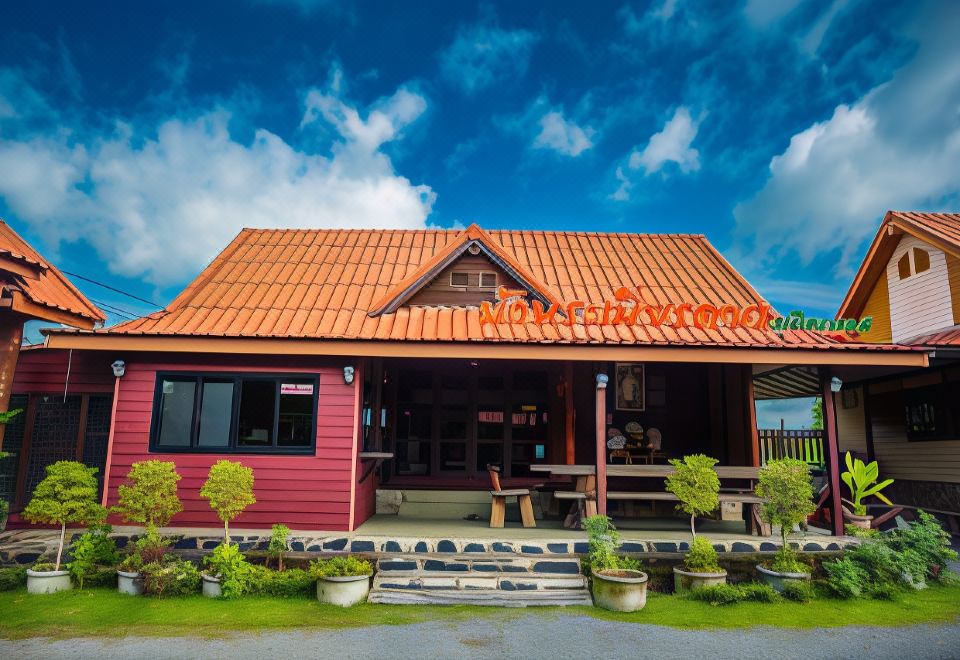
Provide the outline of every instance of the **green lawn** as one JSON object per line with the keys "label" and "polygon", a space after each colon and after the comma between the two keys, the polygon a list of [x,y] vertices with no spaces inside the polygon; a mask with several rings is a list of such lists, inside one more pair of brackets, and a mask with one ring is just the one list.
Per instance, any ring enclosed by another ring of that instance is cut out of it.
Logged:
{"label": "green lawn", "polygon": [[[321,604],[311,599],[284,599],[253,597],[230,601],[215,601],[198,596],[167,599],[128,597],[106,589],[92,589],[47,596],[30,596],[23,590],[0,593],[0,638],[148,635],[153,636],[191,635],[217,637],[233,632],[410,624],[434,619],[453,623],[481,619],[509,621],[517,618],[517,611],[494,608],[362,605],[346,610]],[[589,607],[529,609],[524,613],[534,616],[554,616],[560,612],[581,614],[610,620],[687,628],[746,627],[764,624],[795,628],[859,624],[884,626],[956,621],[960,616],[960,586],[933,588],[907,595],[897,602],[820,600],[807,604],[785,602],[776,604],[744,603],[721,608],[672,596],[652,594],[644,611],[621,615]]]}

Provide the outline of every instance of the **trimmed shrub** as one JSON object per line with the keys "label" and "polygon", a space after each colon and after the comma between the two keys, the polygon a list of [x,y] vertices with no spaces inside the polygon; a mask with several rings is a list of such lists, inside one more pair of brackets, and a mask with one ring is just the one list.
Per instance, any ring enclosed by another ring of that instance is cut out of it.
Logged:
{"label": "trimmed shrub", "polygon": [[73,580],[82,590],[88,578],[105,568],[111,572],[119,560],[119,556],[114,539],[109,537],[113,527],[106,524],[94,524],[89,527],[88,531],[77,538],[70,546],[70,553],[73,559],[66,565]]}
{"label": "trimmed shrub", "polygon": [[771,603],[780,601],[780,595],[771,587],[765,584],[753,582],[739,585],[722,584],[696,589],[689,593],[689,597],[695,600],[706,602],[716,606],[729,605],[746,601]]}
{"label": "trimmed shrub", "polygon": [[210,468],[207,479],[200,490],[200,496],[208,500],[210,505],[224,524],[224,544],[230,544],[229,523],[238,516],[249,506],[257,502],[253,492],[254,476],[252,468],[247,467],[238,462],[220,460]]}
{"label": "trimmed shrub", "polygon": [[776,602],[780,600],[780,596],[776,590],[766,583],[755,582],[746,583],[737,586],[743,595],[743,599],[747,601],[771,603]]}
{"label": "trimmed shrub", "polygon": [[196,594],[200,588],[201,578],[197,567],[191,562],[168,555],[162,562],[154,562],[143,566],[141,570],[144,575],[144,591],[149,594],[160,597],[167,597]]}
{"label": "trimmed shrub", "polygon": [[287,569],[283,571],[275,571],[263,566],[256,565],[251,567],[248,593],[255,595],[260,595],[287,598],[299,598],[313,595],[316,583],[316,578],[310,571],[302,569]]}
{"label": "trimmed shrub", "polygon": [[310,571],[316,578],[329,577],[358,576],[373,574],[373,566],[368,560],[352,556],[339,556],[328,559],[322,559],[314,560],[310,566]]}
{"label": "trimmed shrub", "polygon": [[698,573],[722,573],[723,569],[719,566],[718,559],[718,554],[716,550],[708,539],[701,536],[697,536],[692,539],[689,550],[685,556],[684,561],[685,570]]}
{"label": "trimmed shrub", "polygon": [[814,590],[810,580],[787,580],[784,585],[783,595],[786,599],[802,603],[806,603],[814,598]]}
{"label": "trimmed shrub", "polygon": [[17,589],[26,585],[27,580],[26,569],[18,567],[10,567],[8,568],[0,568],[0,591],[7,591]]}
{"label": "trimmed shrub", "polygon": [[823,567],[827,575],[826,585],[835,596],[846,599],[860,597],[869,584],[869,575],[864,568],[850,557],[846,556],[833,561],[824,562]]}

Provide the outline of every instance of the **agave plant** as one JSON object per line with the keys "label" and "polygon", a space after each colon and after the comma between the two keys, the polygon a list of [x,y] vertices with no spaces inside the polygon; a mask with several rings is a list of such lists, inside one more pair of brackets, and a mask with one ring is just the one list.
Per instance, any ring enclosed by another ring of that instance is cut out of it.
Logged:
{"label": "agave plant", "polygon": [[841,474],[841,478],[850,490],[853,499],[851,503],[855,515],[862,516],[867,514],[866,506],[861,502],[865,497],[875,496],[883,502],[892,505],[891,501],[883,495],[880,491],[893,483],[894,479],[887,479],[878,483],[879,469],[877,461],[873,461],[867,464],[858,458],[853,458],[848,451],[845,456],[847,471]]}

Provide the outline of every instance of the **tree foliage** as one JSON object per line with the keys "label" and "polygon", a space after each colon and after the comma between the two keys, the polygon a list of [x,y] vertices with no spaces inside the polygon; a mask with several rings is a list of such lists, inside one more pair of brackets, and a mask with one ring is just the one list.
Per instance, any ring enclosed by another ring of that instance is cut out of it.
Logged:
{"label": "tree foliage", "polygon": [[823,430],[824,426],[823,417],[823,412],[822,397],[816,397],[811,408],[812,423],[810,428],[814,430]]}
{"label": "tree foliage", "polygon": [[166,526],[175,515],[184,509],[177,493],[177,484],[181,477],[176,471],[174,462],[154,460],[133,463],[127,477],[131,483],[118,486],[118,504],[112,509],[127,521],[143,524],[149,530]]}
{"label": "tree foliage", "polygon": [[760,469],[759,480],[756,490],[757,496],[765,500],[761,507],[761,517],[772,525],[779,525],[781,529],[782,545],[779,567],[789,566],[802,569],[798,571],[781,571],[784,572],[802,572],[803,566],[792,556],[792,550],[786,540],[787,534],[794,526],[805,522],[808,516],[816,511],[816,506],[813,501],[813,489],[809,466],[804,462],[791,457],[772,461]]}
{"label": "tree foliage", "polygon": [[91,523],[103,521],[107,512],[98,502],[98,483],[95,474],[98,468],[91,468],[74,461],[59,461],[46,467],[46,476],[35,488],[30,501],[23,511],[23,517],[30,522],[59,525],[61,530],[55,566],[55,570],[60,570],[66,525],[73,523]]}
{"label": "tree foliage", "polygon": [[272,528],[271,535],[267,550],[269,556],[277,561],[277,571],[284,571],[284,554],[289,550],[288,539],[290,529],[286,525],[280,524],[274,524]]}
{"label": "tree foliage", "polygon": [[250,505],[256,502],[253,490],[254,480],[253,470],[239,463],[226,460],[220,460],[211,467],[206,481],[200,491],[200,496],[209,501],[211,507],[224,523],[225,537],[225,543],[229,543],[229,523],[238,516]]}
{"label": "tree foliage", "polygon": [[695,538],[694,522],[697,515],[704,515],[715,511],[719,505],[719,496],[720,480],[712,466],[717,464],[717,459],[700,454],[692,454],[679,459],[671,459],[670,463],[675,469],[674,473],[668,476],[665,482],[666,490],[676,495],[680,502],[676,508],[691,516],[691,531]]}

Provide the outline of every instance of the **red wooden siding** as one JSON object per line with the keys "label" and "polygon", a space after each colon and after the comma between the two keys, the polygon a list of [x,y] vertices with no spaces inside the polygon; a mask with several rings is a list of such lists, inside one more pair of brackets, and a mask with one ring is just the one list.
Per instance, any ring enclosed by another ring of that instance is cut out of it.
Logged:
{"label": "red wooden siding", "polygon": [[[300,530],[348,530],[349,524],[353,447],[355,427],[354,404],[356,382],[352,385],[343,384],[342,364],[290,360],[280,357],[269,359],[178,356],[176,363],[150,355],[144,360],[128,355],[126,374],[121,382],[116,415],[108,500],[111,505],[116,502],[118,487],[134,462],[151,459],[174,461],[182,477],[178,490],[185,509],[171,523],[177,526],[216,526],[222,524],[198,493],[211,465],[221,458],[237,461],[254,469],[256,503],[230,524],[237,528],[263,528],[279,522]],[[157,371],[190,371],[302,373],[319,375],[319,391],[316,450],[314,456],[292,456],[237,454],[149,453],[148,446],[156,376]]]}
{"label": "red wooden siding", "polygon": [[[93,393],[112,393],[114,382],[111,365],[115,358],[111,353],[74,350],[71,358],[70,351],[62,349],[47,349],[38,347],[22,350],[19,356],[14,380],[13,394],[39,393],[46,394],[56,393],[63,394],[66,383],[68,394]],[[69,379],[66,377],[69,363]]]}

